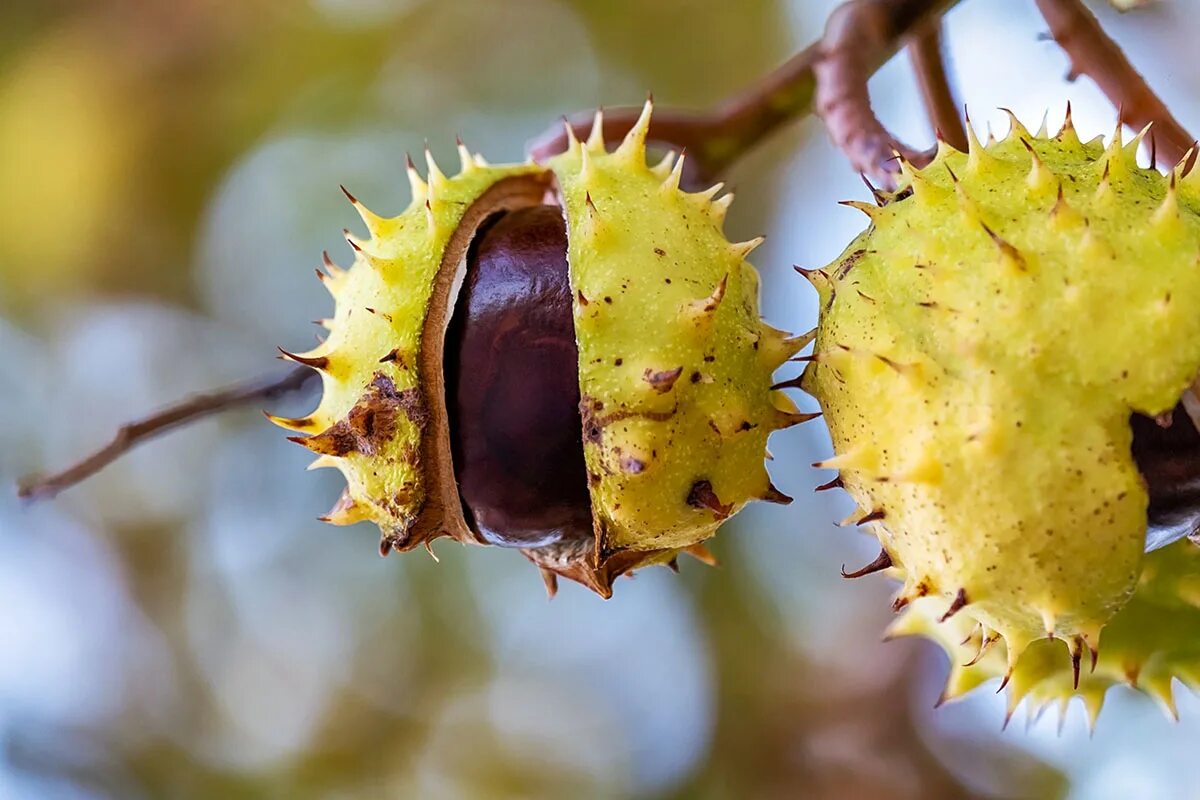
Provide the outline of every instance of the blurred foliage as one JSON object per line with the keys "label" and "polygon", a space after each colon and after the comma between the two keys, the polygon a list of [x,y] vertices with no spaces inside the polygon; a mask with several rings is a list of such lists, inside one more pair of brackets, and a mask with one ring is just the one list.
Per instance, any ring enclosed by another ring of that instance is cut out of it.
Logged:
{"label": "blurred foliage", "polygon": [[[911,701],[921,661],[910,644],[876,644],[886,611],[886,586],[845,588],[830,565],[859,546],[820,522],[837,516],[836,500],[807,497],[812,478],[772,468],[804,496],[792,509],[749,513],[717,541],[724,567],[640,574],[606,604],[571,586],[547,605],[536,572],[514,552],[438,546],[439,564],[418,553],[378,560],[370,531],[331,529],[312,520],[339,491],[335,477],[302,473],[305,456],[251,413],[207,423],[137,453],[50,506],[26,510],[0,500],[0,797],[832,798],[1059,797],[1067,790],[1061,774],[989,735],[957,737],[952,749]],[[279,336],[309,337],[304,325],[328,303],[308,273],[354,217],[335,191],[341,181],[384,211],[406,201],[402,154],[429,142],[438,156],[450,156],[455,132],[494,160],[520,157],[522,144],[565,111],[639,102],[649,88],[661,104],[707,106],[768,70],[814,34],[834,1],[436,0],[19,0],[0,5],[0,350],[0,389],[17,421],[0,432],[0,479],[65,461],[133,412],[264,367]],[[806,237],[790,165],[808,127],[785,131],[733,173],[741,191],[729,224],[747,239],[771,222],[789,244]],[[781,445],[781,462],[807,463],[821,436],[808,431]],[[765,281],[781,280],[790,255],[768,244],[761,257]],[[813,137],[812,174],[831,162]],[[771,292],[780,309],[792,288]]]}

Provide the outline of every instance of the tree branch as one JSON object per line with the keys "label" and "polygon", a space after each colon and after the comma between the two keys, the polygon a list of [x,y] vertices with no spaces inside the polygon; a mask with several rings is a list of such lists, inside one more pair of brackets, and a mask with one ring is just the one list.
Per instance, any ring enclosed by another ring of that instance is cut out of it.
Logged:
{"label": "tree branch", "polygon": [[281,378],[259,379],[191,398],[142,419],[123,425],[108,444],[61,472],[47,477],[28,477],[18,484],[18,497],[33,501],[52,498],[61,492],[93,475],[141,442],[172,429],[224,411],[260,401],[267,401],[304,388],[320,374],[307,367],[298,367]]}
{"label": "tree branch", "polygon": [[1038,8],[1050,29],[1050,33],[1072,62],[1068,79],[1073,80],[1081,74],[1090,77],[1121,112],[1122,122],[1138,127],[1154,122],[1154,142],[1172,164],[1182,160],[1195,140],[1175,118],[1126,57],[1119,46],[1106,34],[1096,18],[1079,0],[1036,0]]}
{"label": "tree branch", "polygon": [[[756,84],[706,111],[658,110],[652,119],[649,140],[684,150],[705,179],[719,173],[790,120],[816,110],[824,120],[835,142],[846,151],[855,167],[878,178],[890,179],[896,168],[891,162],[894,147],[919,159],[918,153],[899,145],[873,114],[866,86],[868,78],[889,60],[918,26],[943,14],[959,0],[851,0],[837,9],[829,19],[824,36]],[[528,153],[541,161],[567,149],[567,133],[558,125],[531,143]],[[604,134],[609,141],[621,138],[635,122],[641,109],[625,107],[604,112]],[[576,115],[565,120],[578,138],[585,138],[591,132],[592,115]]]}
{"label": "tree branch", "polygon": [[908,48],[911,61],[928,115],[939,137],[960,151],[968,150],[968,140],[962,117],[959,112],[961,107],[956,100],[949,80],[944,58],[940,21],[934,20],[925,24]]}

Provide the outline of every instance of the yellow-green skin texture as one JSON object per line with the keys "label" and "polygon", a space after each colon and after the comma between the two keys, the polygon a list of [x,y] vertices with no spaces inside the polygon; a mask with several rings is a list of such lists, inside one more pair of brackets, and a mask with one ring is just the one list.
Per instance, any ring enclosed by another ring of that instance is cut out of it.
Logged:
{"label": "yellow-green skin texture", "polygon": [[320,345],[297,358],[303,363],[319,363],[324,393],[319,407],[308,417],[293,420],[272,418],[279,425],[311,436],[296,440],[320,455],[310,468],[335,467],[344,473],[348,486],[340,502],[322,519],[341,526],[371,520],[389,537],[402,543],[422,510],[428,491],[420,457],[422,430],[429,411],[418,376],[423,329],[436,277],[447,245],[470,205],[501,179],[539,171],[529,165],[493,167],[463,150],[461,172],[447,178],[429,158],[428,183],[409,167],[413,196],[409,205],[399,216],[387,218],[376,215],[352,199],[371,236],[364,241],[345,233],[354,253],[354,263],[344,271],[326,260],[324,282],[336,302],[335,315],[323,323],[330,333]]}
{"label": "yellow-green skin texture", "polygon": [[[570,279],[575,294],[574,317],[579,354],[585,454],[598,539],[606,550],[681,549],[710,537],[723,520],[750,500],[775,496],[764,463],[768,434],[803,418],[783,392],[771,390],[772,374],[801,344],[763,323],[758,314],[758,275],[744,257],[759,241],[731,244],[721,231],[728,199],[713,200],[718,188],[691,194],[678,188],[683,161],[647,166],[644,143],[650,107],[642,120],[614,153],[607,153],[601,136],[594,136],[552,160],[568,224]],[[709,484],[717,509],[697,503],[696,484]]]}
{"label": "yellow-green skin texture", "polygon": [[1011,664],[1034,638],[1062,638],[1074,652],[1097,648],[1102,627],[1127,601],[1138,579],[1146,527],[1147,495],[1130,453],[1130,412],[1156,415],[1172,408],[1200,370],[1200,202],[1195,186],[1135,165],[1136,143],[1081,143],[1069,122],[1056,138],[1032,135],[1015,121],[1007,139],[984,147],[973,138],[969,155],[943,145],[933,163],[918,171],[905,164],[901,191],[881,207],[863,206],[872,224],[831,267],[808,275],[820,293],[821,313],[814,353],[803,384],[821,403],[837,456],[817,466],[836,469],[884,547],[906,576],[897,606],[925,597],[946,612],[960,592],[966,603],[957,614],[1004,638]]}
{"label": "yellow-green skin texture", "polygon": [[[1175,679],[1193,690],[1200,690],[1200,547],[1184,540],[1147,555],[1139,584],[1128,604],[1116,613],[1104,630],[1104,642],[1093,671],[1085,655],[1077,689],[1064,643],[1042,639],[1033,643],[1021,655],[1007,683],[1008,714],[1010,718],[1024,699],[1030,717],[1052,705],[1064,712],[1072,697],[1080,697],[1093,726],[1110,687],[1126,683],[1152,697],[1172,716],[1176,716],[1172,683]],[[1008,670],[1006,648],[1002,641],[991,642],[980,656],[984,632],[963,614],[939,623],[944,604],[928,596],[914,601],[889,629],[892,635],[921,635],[938,643],[949,655],[950,670],[942,701],[953,699],[990,680],[1004,676]]]}
{"label": "yellow-green skin texture", "polygon": [[584,447],[596,539],[586,556],[577,547],[528,552],[542,568],[580,580],[606,596],[616,575],[645,564],[664,563],[712,535],[721,522],[751,499],[788,502],[770,483],[764,464],[768,434],[806,419],[783,392],[772,389],[772,372],[807,343],[768,326],[758,317],[758,275],[744,257],[760,242],[729,243],[721,229],[732,195],[715,198],[720,186],[695,194],[679,190],[682,159],[647,166],[645,144],[652,110],[649,102],[639,122],[613,153],[606,152],[600,119],[587,143],[572,140],[570,149],[545,167],[532,164],[492,167],[460,147],[462,170],[445,178],[430,158],[428,184],[409,166],[414,200],[395,218],[379,218],[351,197],[371,236],[363,241],[346,233],[355,254],[354,264],[344,272],[327,260],[324,281],[337,303],[328,338],[311,352],[289,357],[321,370],[325,393],[317,411],[302,419],[272,418],[277,424],[310,436],[297,440],[320,455],[313,467],[337,466],[348,479],[343,497],[325,519],[336,524],[374,521],[390,547],[405,549],[445,533],[472,542],[460,512],[427,514],[427,504],[458,493],[434,482],[454,481],[448,464],[434,470],[421,463],[428,450],[430,393],[441,387],[422,385],[423,338],[439,281],[445,282],[444,257],[468,209],[501,180],[532,176],[557,189],[567,225],[584,422]]}

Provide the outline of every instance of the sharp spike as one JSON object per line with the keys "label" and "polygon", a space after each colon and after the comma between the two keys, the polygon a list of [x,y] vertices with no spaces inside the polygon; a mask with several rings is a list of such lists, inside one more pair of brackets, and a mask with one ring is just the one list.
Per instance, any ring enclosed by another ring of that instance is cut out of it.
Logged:
{"label": "sharp spike", "polygon": [[552,571],[543,567],[539,567],[548,599],[551,600],[556,596],[558,589],[557,575]]}
{"label": "sharp spike", "polygon": [[719,282],[709,296],[686,303],[683,308],[682,318],[694,323],[710,320],[722,303],[726,294],[729,275],[726,273]]}
{"label": "sharp spike", "polygon": [[793,498],[785,494],[768,481],[768,487],[764,494],[757,499],[774,504],[784,505],[788,505],[793,502]]}
{"label": "sharp spike", "polygon": [[568,144],[567,152],[573,154],[579,149],[580,144],[575,132],[574,128],[566,116],[562,116],[562,120],[565,134]]}
{"label": "sharp spike", "polygon": [[778,410],[774,411],[772,423],[772,430],[780,430],[788,428],[813,420],[822,416],[821,412],[809,413],[795,413]]}
{"label": "sharp spike", "polygon": [[989,154],[980,142],[968,116],[965,116],[968,141],[968,152],[967,169],[968,173],[975,174],[983,167],[997,160]]}
{"label": "sharp spike", "polygon": [[847,572],[843,563],[840,575],[845,579],[855,579],[887,569],[893,566],[893,560],[885,549],[881,549],[879,555],[871,562],[857,570],[851,572]]}
{"label": "sharp spike", "polygon": [[1016,116],[1014,112],[1007,108],[1000,108],[999,110],[1006,114],[1010,122],[1010,127],[1009,132],[1006,138],[1017,138],[1023,140],[1029,139],[1031,135],[1029,132]]}
{"label": "sharp spike", "polygon": [[663,190],[669,192],[678,191],[680,184],[686,156],[686,148],[679,153],[669,174],[662,184]]}
{"label": "sharp spike", "polygon": [[1044,112],[1039,128],[1036,134],[1036,138],[1041,139],[1048,138],[1048,108]]}
{"label": "sharp spike", "polygon": [[794,266],[795,271],[807,280],[819,291],[829,286],[832,282],[831,276],[823,269],[806,269],[799,266]]}
{"label": "sharp spike", "polygon": [[320,371],[327,371],[329,364],[329,359],[325,356],[312,356],[300,355],[289,352],[280,347],[278,350],[282,358],[311,368]]}
{"label": "sharp spike", "polygon": [[718,566],[718,560],[705,544],[698,543],[682,549],[684,552],[705,564],[711,566]]}
{"label": "sharp spike", "polygon": [[446,178],[436,162],[427,143],[424,152],[427,169],[427,183],[430,188],[431,196],[435,196],[446,182]]}
{"label": "sharp spike", "polygon": [[887,205],[890,199],[887,193],[883,192],[873,185],[865,173],[859,172],[860,178],[870,192],[874,201],[876,206],[881,207]]}
{"label": "sharp spike", "polygon": [[843,481],[840,475],[825,483],[818,486],[813,490],[816,492],[821,492],[844,487]]}
{"label": "sharp spike", "polygon": [[1069,643],[1068,647],[1071,661],[1073,678],[1073,690],[1078,690],[1080,678],[1080,669],[1083,646],[1082,636],[1075,636]]}
{"label": "sharp spike", "polygon": [[270,422],[281,428],[296,432],[307,432],[318,426],[312,417],[292,418],[288,418],[276,416],[269,413],[264,410],[263,413]]}
{"label": "sharp spike", "polygon": [[418,172],[410,154],[406,154],[406,171],[410,184],[413,204],[424,204],[428,196],[428,184],[423,180]]}
{"label": "sharp spike", "polygon": [[1155,211],[1151,218],[1153,224],[1159,228],[1173,227],[1181,221],[1178,199],[1177,182],[1178,171],[1171,171],[1168,182],[1168,188],[1163,201]]}
{"label": "sharp spike", "polygon": [[310,471],[325,468],[337,468],[339,463],[338,458],[328,455],[320,455],[307,466],[305,470]]}
{"label": "sharp spike", "polygon": [[1028,265],[1025,259],[1018,249],[1001,237],[987,225],[981,222],[981,227],[998,247],[1005,261],[1020,271],[1024,272],[1028,271]]}
{"label": "sharp spike", "polygon": [[644,164],[645,154],[645,144],[650,126],[653,109],[653,100],[648,98],[639,117],[633,126],[628,132],[619,147],[617,152],[627,159],[636,161],[639,166]]}
{"label": "sharp spike", "polygon": [[1041,615],[1042,616],[1043,628],[1046,634],[1046,638],[1051,639],[1055,639],[1056,619],[1056,615],[1052,612],[1048,610],[1042,610]]}
{"label": "sharp spike", "polygon": [[468,173],[478,168],[478,164],[474,157],[464,143],[461,136],[456,136],[456,146],[460,161],[460,173]]}
{"label": "sharp spike", "polygon": [[651,173],[661,180],[665,180],[670,173],[676,157],[675,151],[667,151],[663,156],[659,162],[650,168]]}
{"label": "sharp spike", "polygon": [[356,502],[350,495],[348,489],[343,492],[339,499],[326,515],[318,518],[322,521],[339,526],[351,525],[366,520],[370,518],[368,510]]}
{"label": "sharp spike", "polygon": [[1154,125],[1153,120],[1138,131],[1135,135],[1124,148],[1124,157],[1130,166],[1136,166],[1136,161],[1139,150],[1143,142],[1151,131]]}
{"label": "sharp spike", "polygon": [[853,200],[838,201],[840,202],[837,204],[858,210],[865,214],[872,222],[881,214],[880,207],[872,204]]}
{"label": "sharp spike", "polygon": [[881,509],[873,509],[872,511],[860,518],[854,523],[857,528],[867,524],[885,519],[887,515],[885,510]]}
{"label": "sharp spike", "polygon": [[737,259],[744,260],[766,240],[764,236],[758,236],[752,239],[740,242],[730,244],[731,251]]}
{"label": "sharp spike", "polygon": [[969,603],[966,592],[964,588],[960,588],[957,592],[946,612],[939,618],[939,622],[945,622],[957,613]]}
{"label": "sharp spike", "polygon": [[835,456],[829,459],[813,463],[812,466],[817,469],[826,469],[842,471],[847,470],[869,470],[877,466],[877,461],[873,452],[867,448],[859,448]]}
{"label": "sharp spike", "polygon": [[598,108],[595,113],[591,129],[586,142],[586,149],[594,153],[603,153],[605,150],[605,144],[603,128],[604,124],[603,108]]}

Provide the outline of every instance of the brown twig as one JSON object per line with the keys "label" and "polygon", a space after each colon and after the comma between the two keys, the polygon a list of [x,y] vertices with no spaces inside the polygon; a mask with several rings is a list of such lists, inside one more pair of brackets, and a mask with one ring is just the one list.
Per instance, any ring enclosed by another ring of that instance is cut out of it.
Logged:
{"label": "brown twig", "polygon": [[913,39],[908,48],[912,64],[927,113],[939,137],[960,151],[967,151],[968,143],[965,127],[948,75],[944,59],[940,20],[930,20]]}
{"label": "brown twig", "polygon": [[1171,164],[1176,163],[1184,157],[1195,140],[1175,118],[1126,57],[1119,46],[1106,34],[1096,18],[1079,0],[1036,0],[1038,8],[1049,27],[1051,35],[1067,55],[1071,63],[1068,81],[1084,74],[1090,77],[1121,112],[1122,122],[1140,127],[1153,122],[1155,143]]}
{"label": "brown twig", "polygon": [[61,472],[50,476],[25,478],[18,486],[18,497],[29,500],[48,499],[91,476],[143,441],[175,428],[214,414],[258,401],[267,401],[306,387],[320,374],[306,367],[299,367],[280,378],[258,379],[213,392],[198,395],[137,421],[123,425],[108,444]]}
{"label": "brown twig", "polygon": [[[890,162],[896,142],[872,113],[865,82],[896,53],[916,27],[943,14],[959,0],[850,0],[832,14],[822,39],[805,49],[755,85],[706,111],[657,110],[651,125],[649,139],[679,149],[686,148],[689,158],[706,178],[718,174],[784,124],[815,109],[821,115],[834,138],[860,170],[884,179],[896,169]],[[606,109],[603,132],[610,141],[624,135],[636,120],[641,108]],[[529,153],[540,161],[566,149],[569,140],[559,125],[530,144]],[[589,135],[593,120],[590,113],[566,119],[578,138]]]}

